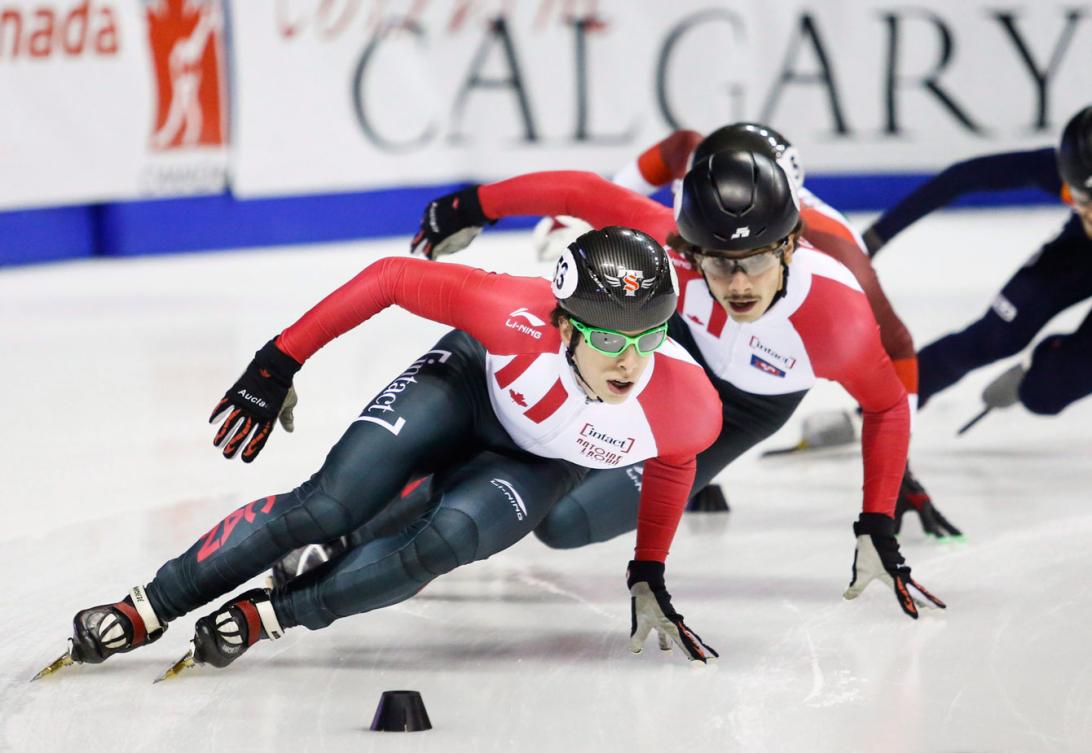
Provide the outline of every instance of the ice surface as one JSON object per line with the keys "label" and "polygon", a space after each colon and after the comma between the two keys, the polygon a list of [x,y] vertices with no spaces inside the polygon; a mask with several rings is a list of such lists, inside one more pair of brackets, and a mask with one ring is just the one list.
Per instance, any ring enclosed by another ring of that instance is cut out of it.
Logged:
{"label": "ice surface", "polygon": [[[892,595],[875,585],[854,603],[841,600],[854,550],[850,524],[859,509],[860,457],[847,448],[804,459],[758,461],[753,451],[722,477],[734,510],[727,516],[687,516],[669,561],[668,580],[680,612],[723,656],[717,670],[692,670],[678,655],[630,654],[623,570],[633,543],[627,537],[579,551],[554,552],[532,540],[440,579],[403,605],[341,621],[321,633],[295,629],[277,644],[261,644],[228,670],[202,669],[152,688],[151,680],[185,650],[193,619],[180,619],[160,642],[133,654],[29,684],[32,674],[60,653],[76,609],[116,599],[243,501],[290,488],[313,471],[359,407],[443,332],[441,327],[393,310],[327,347],[297,377],[300,400],[294,436],[278,431],[256,463],[224,462],[213,448],[206,415],[258,347],[317,300],[380,255],[402,253],[404,243],[383,242],[139,260],[87,262],[0,271],[0,475],[4,526],[0,530],[0,572],[6,573],[0,626],[0,749],[14,751],[567,751],[1086,753],[1092,749],[1092,593],[1092,513],[1087,492],[1092,471],[1092,400],[1049,420],[1017,409],[989,417],[962,439],[954,430],[977,410],[980,388],[1007,364],[982,370],[939,397],[919,417],[912,453],[918,473],[945,514],[969,534],[960,545],[928,542],[912,520],[901,541],[917,578],[951,605],[914,623],[900,614]],[[998,287],[1064,220],[1060,210],[940,214],[901,237],[879,257],[880,277],[920,345],[979,316]],[[407,736],[366,731],[382,689],[420,689],[435,729]],[[458,260],[521,273],[541,272],[523,234],[484,236]],[[821,384],[769,447],[794,443],[804,414],[851,405],[841,388]],[[1048,331],[1070,329],[1088,309],[1087,304],[1053,322]]]}

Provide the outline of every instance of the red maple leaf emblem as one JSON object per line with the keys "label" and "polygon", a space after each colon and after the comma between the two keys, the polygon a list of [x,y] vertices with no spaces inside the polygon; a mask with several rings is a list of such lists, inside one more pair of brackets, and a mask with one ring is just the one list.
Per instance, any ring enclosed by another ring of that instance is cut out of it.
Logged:
{"label": "red maple leaf emblem", "polygon": [[696,316],[692,314],[687,314],[687,318],[700,326],[704,326],[705,323]]}
{"label": "red maple leaf emblem", "polygon": [[509,394],[512,400],[518,405],[522,407],[527,407],[527,404],[523,395],[515,390],[510,389]]}

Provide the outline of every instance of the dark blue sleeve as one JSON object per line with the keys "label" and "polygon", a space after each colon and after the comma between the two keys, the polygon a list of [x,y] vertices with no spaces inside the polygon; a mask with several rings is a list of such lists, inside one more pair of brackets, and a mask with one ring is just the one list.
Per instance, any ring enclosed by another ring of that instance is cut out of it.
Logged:
{"label": "dark blue sleeve", "polygon": [[1060,195],[1062,184],[1057,171],[1054,147],[1036,150],[988,155],[953,164],[921,186],[884,213],[866,232],[865,237],[870,253],[875,254],[880,247],[914,222],[937,209],[946,206],[959,197],[970,193],[1036,187],[1056,197]]}

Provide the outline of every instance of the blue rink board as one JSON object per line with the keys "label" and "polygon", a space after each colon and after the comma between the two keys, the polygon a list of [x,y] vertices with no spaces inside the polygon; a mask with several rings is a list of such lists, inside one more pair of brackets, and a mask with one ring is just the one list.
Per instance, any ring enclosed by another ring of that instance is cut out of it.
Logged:
{"label": "blue rink board", "polygon": [[[458,189],[464,184],[442,184],[375,191],[239,200],[227,193],[214,196],[139,201],[0,212],[0,266],[99,256],[117,257],[336,241],[401,235],[409,238],[415,232],[423,206],[433,197]],[[844,211],[875,211],[890,206],[931,176],[922,174],[856,175],[809,175],[808,186],[825,201]],[[955,202],[954,207],[1053,204],[1058,200],[1034,189],[977,194]],[[532,217],[499,222],[498,229],[527,228],[535,222]],[[664,190],[656,198],[670,204],[670,198]]]}

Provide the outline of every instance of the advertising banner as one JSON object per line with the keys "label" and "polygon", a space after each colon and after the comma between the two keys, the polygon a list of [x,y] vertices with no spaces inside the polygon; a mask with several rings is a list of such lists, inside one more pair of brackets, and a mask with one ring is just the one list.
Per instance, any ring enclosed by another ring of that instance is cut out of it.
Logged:
{"label": "advertising banner", "polygon": [[809,173],[928,172],[977,153],[1051,145],[1068,116],[1092,99],[1092,6],[1035,1],[847,0],[843,2],[663,0],[404,0],[232,0],[234,101],[233,189],[244,196],[364,189],[468,179],[489,179],[538,169],[584,169],[610,173],[678,126],[705,132],[734,119],[762,120],[777,127],[799,146]]}
{"label": "advertising banner", "polygon": [[220,0],[0,0],[0,95],[5,115],[0,121],[0,208],[219,192],[226,186],[228,108],[224,11]]}

